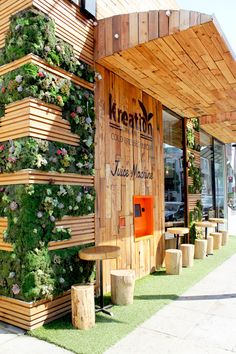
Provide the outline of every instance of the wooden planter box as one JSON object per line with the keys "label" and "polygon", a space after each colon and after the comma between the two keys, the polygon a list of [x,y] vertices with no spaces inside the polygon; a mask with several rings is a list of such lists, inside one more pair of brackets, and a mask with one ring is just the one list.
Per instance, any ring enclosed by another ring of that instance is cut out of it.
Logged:
{"label": "wooden planter box", "polygon": [[62,118],[62,113],[61,108],[55,105],[45,103],[37,99],[29,98],[22,99],[6,106],[5,116],[1,118],[0,131],[0,141],[7,141],[11,139],[15,139],[25,137],[31,137],[53,141],[61,142],[75,146],[79,146],[79,136],[71,132],[69,122]]}
{"label": "wooden planter box", "polygon": [[33,54],[28,54],[28,55],[7,64],[1,66],[0,69],[0,76],[5,74],[18,68],[26,64],[31,63],[37,65],[48,72],[57,76],[60,78],[64,78],[70,80],[75,84],[90,90],[93,91],[94,89],[94,85],[80,78],[73,74],[68,72],[61,68],[49,65],[46,61],[43,60],[39,57]]}
{"label": "wooden planter box", "polygon": [[35,302],[27,302],[3,296],[0,296],[0,320],[7,323],[21,328],[27,330],[31,330],[41,326],[45,323],[50,322],[65,315],[71,311],[71,298],[70,291],[67,291],[64,295],[57,297],[52,300],[42,300]]}
{"label": "wooden planter box", "polygon": [[1,5],[0,18],[0,47],[5,46],[5,36],[9,26],[9,20],[10,16],[25,9],[33,6],[51,17],[55,21],[56,27],[56,35],[62,39],[73,45],[75,56],[93,65],[94,27],[92,22],[80,13],[80,8],[66,0],[28,0],[12,2],[12,0],[4,0]]}
{"label": "wooden planter box", "polygon": [[[49,250],[53,250],[72,247],[76,246],[95,242],[95,214],[89,214],[89,215],[77,217],[78,216],[64,216],[61,221],[56,221],[56,227],[61,228],[59,227],[67,228],[71,229],[71,238],[66,240],[58,241],[53,241],[49,243]],[[3,232],[7,229],[7,218],[1,216],[0,221],[0,250],[11,251],[13,250],[12,245],[8,243],[4,242],[3,236]]]}
{"label": "wooden planter box", "polygon": [[0,174],[0,185],[28,184],[48,184],[52,183],[57,185],[61,185],[66,184],[71,185],[94,186],[94,176],[81,175],[72,173],[63,173],[63,174],[56,172],[48,172],[40,171],[32,169],[26,169],[11,173],[4,173]]}

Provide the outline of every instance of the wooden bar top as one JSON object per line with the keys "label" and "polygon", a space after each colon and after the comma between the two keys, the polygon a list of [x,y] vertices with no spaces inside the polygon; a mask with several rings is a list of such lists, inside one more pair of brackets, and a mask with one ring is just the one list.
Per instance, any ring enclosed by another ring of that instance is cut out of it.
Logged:
{"label": "wooden bar top", "polygon": [[86,248],[79,251],[79,258],[85,260],[92,260],[90,261],[110,259],[117,258],[120,254],[120,247],[116,246],[105,245],[103,246],[98,246]]}
{"label": "wooden bar top", "polygon": [[199,227],[206,227],[204,228],[212,227],[212,228],[217,226],[216,222],[204,221],[197,221],[199,222],[195,222],[195,225]]}
{"label": "wooden bar top", "polygon": [[189,233],[189,228],[185,227],[170,227],[172,228],[167,228],[167,232],[171,233],[172,234],[185,234]]}
{"label": "wooden bar top", "polygon": [[209,221],[212,222],[219,223],[220,224],[224,224],[226,221],[226,219],[222,218],[209,218]]}

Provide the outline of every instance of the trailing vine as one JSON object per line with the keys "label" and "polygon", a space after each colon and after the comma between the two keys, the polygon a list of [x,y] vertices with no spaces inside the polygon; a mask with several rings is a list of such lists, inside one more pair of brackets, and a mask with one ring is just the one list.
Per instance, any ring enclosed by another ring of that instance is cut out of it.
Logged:
{"label": "trailing vine", "polygon": [[190,234],[189,232],[190,237],[190,241],[193,245],[196,238],[201,238],[202,236],[202,232],[197,229],[196,230],[195,222],[197,221],[201,221],[203,216],[203,208],[202,204],[200,200],[199,199],[196,203],[196,206],[195,206],[193,211],[190,211],[189,216]]}

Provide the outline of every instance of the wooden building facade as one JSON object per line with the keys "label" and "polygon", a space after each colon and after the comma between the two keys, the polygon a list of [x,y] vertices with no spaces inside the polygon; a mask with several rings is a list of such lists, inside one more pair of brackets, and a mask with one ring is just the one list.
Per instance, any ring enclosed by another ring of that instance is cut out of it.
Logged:
{"label": "wooden building facade", "polygon": [[[235,142],[236,136],[232,128],[236,124],[236,64],[225,39],[215,20],[210,16],[196,12],[180,10],[174,0],[152,0],[140,1],[138,8],[135,1],[118,0],[115,6],[112,0],[97,0],[97,21],[82,11],[80,7],[68,0],[29,0],[25,1],[8,0],[0,2],[0,49],[4,45],[11,15],[31,7],[36,8],[54,19],[57,37],[64,40],[73,46],[75,57],[94,67],[96,80],[94,86],[60,68],[53,67],[32,54],[0,67],[0,76],[29,62],[36,64],[48,72],[53,73],[93,92],[95,97],[96,130],[95,143],[95,176],[77,176],[70,174],[54,175],[55,184],[63,183],[72,185],[95,186],[96,194],[96,203],[95,214],[75,219],[66,216],[57,226],[65,222],[72,227],[72,240],[49,244],[52,249],[76,246],[94,241],[96,245],[118,245],[121,249],[121,256],[115,260],[104,261],[104,286],[107,291],[110,287],[110,270],[115,268],[134,269],[138,279],[162,266],[164,259],[165,210],[164,143],[163,112],[167,109],[178,117],[182,124],[183,136],[175,135],[176,144],[184,149],[181,165],[184,180],[185,196],[185,227],[189,224],[189,212],[194,211],[201,196],[199,190],[193,190],[194,179],[188,176],[189,171],[188,164],[190,157],[194,156],[196,166],[200,169],[200,153],[187,148],[187,130],[192,128],[191,118],[198,118],[203,130],[225,143]],[[8,177],[11,184],[24,183],[50,183],[50,174],[25,170],[9,175],[0,175],[0,183],[5,185]],[[80,144],[79,140],[70,132],[60,134],[52,121],[61,116],[61,108],[56,109],[42,139],[61,141],[76,146]],[[8,124],[7,115],[18,109],[15,102],[7,107],[5,117],[1,118],[0,141],[9,140],[9,130],[6,138],[1,128]],[[25,121],[34,120],[35,105],[39,104],[28,98],[23,103],[23,108],[30,107],[24,117]],[[37,326],[47,320],[47,312],[44,308],[44,320],[39,319],[33,326]],[[66,302],[66,312],[69,312],[68,293],[61,303]],[[63,310],[56,314],[51,309],[50,318],[63,315]],[[68,126],[60,120],[60,125],[64,130],[68,130]],[[199,146],[199,132],[194,132],[196,142]],[[22,136],[32,136],[28,127]],[[28,318],[24,328],[32,328]],[[1,223],[1,232],[7,223],[5,219]],[[2,249],[13,250],[9,244]],[[47,105],[42,105],[42,110],[47,110]],[[1,246],[5,242],[1,236]],[[224,136],[220,136],[223,127]],[[38,128],[37,134],[42,134]],[[18,323],[23,323],[21,317]]]}

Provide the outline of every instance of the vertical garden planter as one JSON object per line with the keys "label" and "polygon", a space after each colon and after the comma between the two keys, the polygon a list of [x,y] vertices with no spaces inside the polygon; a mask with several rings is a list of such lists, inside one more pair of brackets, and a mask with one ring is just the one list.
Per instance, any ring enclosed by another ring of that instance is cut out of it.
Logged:
{"label": "vertical garden planter", "polygon": [[[15,15],[8,21],[13,9],[6,0],[0,21],[4,28],[0,35],[0,47],[5,37],[5,46],[0,54],[0,209],[0,320],[28,330],[33,329],[64,315],[71,310],[70,288],[73,284],[91,280],[93,275],[93,265],[78,261],[78,252],[82,247],[95,242],[95,225],[94,204],[95,198],[93,170],[94,166],[94,137],[93,74],[88,65],[77,60],[80,55],[80,46],[78,42],[75,54],[71,45],[82,27],[82,36],[92,28],[83,29],[81,16],[77,17],[73,11],[76,7],[64,1],[60,1],[60,9],[67,8],[69,16],[69,26],[73,26],[72,33],[64,36],[61,27],[62,16],[59,20],[58,12],[54,8],[52,17],[56,20],[57,26],[49,17],[35,9],[30,9]],[[35,5],[47,12],[48,1],[39,2],[31,0],[27,2],[28,6]],[[19,47],[19,36],[25,40]],[[24,9],[24,5],[17,6],[16,10]],[[68,39],[69,43],[64,42],[61,38]]]}

